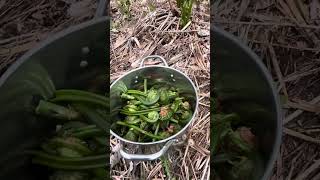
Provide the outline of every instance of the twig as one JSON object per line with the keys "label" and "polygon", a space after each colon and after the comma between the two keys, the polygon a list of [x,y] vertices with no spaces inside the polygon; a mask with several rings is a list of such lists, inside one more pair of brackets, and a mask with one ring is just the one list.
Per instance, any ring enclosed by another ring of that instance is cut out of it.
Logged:
{"label": "twig", "polygon": [[309,167],[309,168],[302,172],[302,174],[301,174],[294,180],[303,180],[307,178],[313,171],[320,167],[320,160],[316,160],[318,161],[315,161],[315,163]]}
{"label": "twig", "polygon": [[174,30],[176,31],[172,30],[170,31],[152,31],[152,33],[191,33],[198,32],[198,30]]}
{"label": "twig", "polygon": [[278,62],[275,52],[272,46],[269,46],[269,51],[271,55],[271,59],[274,67],[277,74],[277,76],[281,85],[283,89],[283,92],[287,98],[288,96],[288,95],[285,83],[283,80],[283,76],[280,68]]}
{"label": "twig", "polygon": [[264,22],[250,22],[238,21],[220,20],[216,20],[215,18],[214,23],[229,24],[249,25],[258,26],[273,26],[286,27],[284,26],[293,27],[301,28],[316,29],[320,29],[320,26],[309,25],[301,24],[283,23],[278,23],[270,22],[272,23]]}
{"label": "twig", "polygon": [[263,42],[261,41],[249,39],[247,40],[250,42],[266,45],[268,46],[279,47],[290,49],[293,49],[301,51],[306,51],[319,52],[320,50],[319,48],[304,48],[291,46],[285,45],[274,43]]}
{"label": "twig", "polygon": [[[209,158],[207,160],[204,170],[205,170],[202,175],[201,180],[205,180],[206,175],[208,180],[209,178],[210,172],[210,168],[209,164],[210,160],[210,155]],[[209,172],[206,172],[207,171]]]}
{"label": "twig", "polygon": [[292,178],[292,175],[293,171],[295,168],[295,164],[298,158],[300,157],[303,152],[304,151],[300,151],[299,154],[294,157],[291,162],[291,167],[289,173],[289,174],[286,179],[289,180],[293,179]]}
{"label": "twig", "polygon": [[[294,119],[304,112],[303,110],[297,110],[291,114],[284,119],[283,124],[286,124]],[[316,103],[320,102],[320,95],[318,96],[311,101],[310,100],[310,104],[318,104]]]}
{"label": "twig", "polygon": [[199,105],[206,106],[204,107],[209,107],[211,106],[200,102],[199,101]]}
{"label": "twig", "polygon": [[308,112],[319,113],[320,111],[320,106],[309,104],[311,103],[307,103],[303,102],[297,103],[289,101],[288,100],[287,104],[289,107],[303,110]]}
{"label": "twig", "polygon": [[277,179],[282,180],[283,180],[282,171],[283,162],[282,161],[282,147],[283,147],[281,144],[280,150],[279,157],[278,157],[276,162],[277,166],[276,170],[277,178]]}
{"label": "twig", "polygon": [[27,38],[31,37],[36,33],[34,32],[31,33],[23,34],[22,35],[9,38],[1,40],[0,39],[0,44],[5,44],[10,42],[11,41],[17,41],[19,39]]}
{"label": "twig", "polygon": [[306,76],[311,75],[320,71],[320,68],[317,68],[307,71],[299,73],[300,74],[295,73],[291,74],[284,78],[285,83],[286,82],[293,81],[299,78]]}
{"label": "twig", "polygon": [[284,133],[285,133],[291,136],[296,137],[303,140],[314,143],[319,144],[320,144],[320,140],[314,138],[300,133],[287,128],[284,128]]}
{"label": "twig", "polygon": [[18,3],[13,5],[9,6],[10,7],[3,12],[2,13],[1,15],[0,13],[0,19],[4,18],[1,16],[3,16],[12,9],[14,9],[19,6],[20,6],[20,4],[24,3],[24,0],[20,0]]}
{"label": "twig", "polygon": [[196,175],[194,167],[191,159],[190,158],[189,154],[186,156],[188,156],[188,160],[190,164],[193,175],[193,179],[198,180],[198,179]]}
{"label": "twig", "polygon": [[[305,147],[307,142],[304,142],[302,143],[291,152],[284,157],[283,158],[284,161],[286,161],[286,160],[291,158],[291,156],[293,156],[296,152],[300,151],[303,147]],[[301,152],[303,152],[302,150]]]}
{"label": "twig", "polygon": [[319,180],[320,178],[320,173],[318,173],[318,174],[314,176],[311,180]]}

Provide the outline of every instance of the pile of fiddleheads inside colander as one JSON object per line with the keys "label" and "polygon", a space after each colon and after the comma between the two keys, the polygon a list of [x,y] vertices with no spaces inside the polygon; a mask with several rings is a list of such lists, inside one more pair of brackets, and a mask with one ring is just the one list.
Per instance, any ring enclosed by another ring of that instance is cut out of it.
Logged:
{"label": "pile of fiddleheads inside colander", "polygon": [[143,87],[135,89],[128,89],[124,83],[117,87],[121,92],[120,98],[122,99],[123,105],[120,114],[121,120],[116,121],[112,126],[112,130],[125,139],[137,142],[151,142],[165,139],[177,133],[190,121],[193,115],[193,111],[189,101],[188,101],[186,97],[182,96],[178,88],[157,84],[153,84],[152,87],[148,87],[148,80],[144,79]]}

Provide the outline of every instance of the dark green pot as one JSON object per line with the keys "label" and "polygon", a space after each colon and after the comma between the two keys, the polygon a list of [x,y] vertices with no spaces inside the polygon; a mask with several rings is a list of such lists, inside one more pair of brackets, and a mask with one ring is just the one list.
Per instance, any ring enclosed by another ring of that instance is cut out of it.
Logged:
{"label": "dark green pot", "polygon": [[[246,119],[254,118],[257,122],[254,128],[255,132],[258,136],[259,148],[263,161],[262,166],[256,164],[256,167],[261,167],[260,171],[256,174],[256,180],[267,180],[271,174],[274,163],[278,155],[281,143],[282,125],[282,114],[280,101],[271,76],[264,65],[261,59],[246,46],[238,41],[235,37],[224,31],[215,27],[212,28],[211,36],[213,59],[211,59],[213,76],[213,85],[217,92],[220,92],[221,98],[228,104],[233,105],[236,110],[247,111]],[[264,112],[260,114],[253,114],[249,105],[247,104],[248,102],[258,104],[263,108]]]}
{"label": "dark green pot", "polygon": [[42,139],[50,135],[50,130],[54,129],[54,125],[45,120],[34,116],[32,110],[34,101],[38,96],[47,97],[52,96],[53,88],[65,88],[88,89],[89,86],[93,92],[104,92],[108,87],[106,74],[107,70],[109,47],[105,46],[109,40],[108,31],[109,19],[106,17],[102,17],[90,21],[70,28],[54,36],[50,37],[36,48],[32,49],[20,58],[4,73],[0,79],[0,102],[2,106],[0,110],[0,161],[1,165],[0,172],[0,179],[47,179],[45,168],[31,165],[30,157],[23,154],[23,151],[38,146]]}

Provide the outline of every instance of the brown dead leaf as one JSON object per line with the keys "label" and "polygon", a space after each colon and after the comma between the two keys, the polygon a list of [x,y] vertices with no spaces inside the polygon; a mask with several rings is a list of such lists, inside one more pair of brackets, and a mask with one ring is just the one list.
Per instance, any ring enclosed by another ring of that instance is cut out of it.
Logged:
{"label": "brown dead leaf", "polygon": [[272,5],[274,2],[273,0],[257,0],[255,5],[256,5],[257,10],[264,9]]}
{"label": "brown dead leaf", "polygon": [[116,49],[124,44],[127,40],[128,39],[123,36],[119,36],[114,44],[114,49]]}
{"label": "brown dead leaf", "polygon": [[133,62],[132,61],[131,66],[133,68],[138,68],[140,64],[140,62],[141,61],[137,60]]}
{"label": "brown dead leaf", "polygon": [[236,130],[239,132],[241,138],[247,143],[253,146],[255,143],[256,139],[254,134],[252,133],[250,128],[245,127],[241,127]]}
{"label": "brown dead leaf", "polygon": [[81,1],[71,4],[70,9],[69,7],[68,12],[69,16],[76,18],[80,17],[86,14],[90,13],[91,9],[90,10],[91,0],[84,0],[82,1]]}
{"label": "brown dead leaf", "polygon": [[319,19],[320,13],[320,4],[319,0],[312,0],[309,6],[310,10],[310,19],[313,20]]}
{"label": "brown dead leaf", "polygon": [[18,22],[17,25],[17,29],[18,33],[22,33],[21,32],[24,26],[21,22]]}
{"label": "brown dead leaf", "polygon": [[302,41],[298,41],[297,43],[297,47],[302,48],[306,48],[307,46],[306,42]]}
{"label": "brown dead leaf", "polygon": [[32,14],[32,18],[39,20],[43,19],[44,15],[40,12],[37,12]]}
{"label": "brown dead leaf", "polygon": [[239,21],[240,21],[240,20],[246,11],[250,3],[250,0],[242,0],[241,3],[239,10],[240,9],[238,16],[236,20]]}
{"label": "brown dead leaf", "polygon": [[175,126],[171,125],[167,128],[167,130],[169,133],[173,133],[175,128]]}
{"label": "brown dead leaf", "polygon": [[196,33],[201,37],[205,37],[210,35],[210,34],[209,30],[203,29],[200,30]]}
{"label": "brown dead leaf", "polygon": [[195,71],[200,71],[202,69],[198,66],[190,65],[189,67]]}
{"label": "brown dead leaf", "polygon": [[6,4],[6,0],[0,0],[0,9]]}
{"label": "brown dead leaf", "polygon": [[170,60],[168,61],[170,65],[173,64],[174,64],[180,60],[183,56],[183,54],[178,54],[170,58]]}
{"label": "brown dead leaf", "polygon": [[290,9],[292,14],[296,19],[299,23],[301,23],[305,24],[305,21],[302,14],[294,0],[286,0],[287,2],[287,4]]}
{"label": "brown dead leaf", "polygon": [[297,6],[299,10],[300,11],[302,16],[307,23],[310,19],[310,17],[308,8],[307,4],[306,4],[301,0],[297,0],[296,3],[297,1]]}
{"label": "brown dead leaf", "polygon": [[279,3],[280,6],[278,6],[278,9],[285,15],[289,16],[291,19],[296,21],[296,20],[292,14],[289,7],[288,6],[284,1],[285,0],[278,0],[277,3]]}

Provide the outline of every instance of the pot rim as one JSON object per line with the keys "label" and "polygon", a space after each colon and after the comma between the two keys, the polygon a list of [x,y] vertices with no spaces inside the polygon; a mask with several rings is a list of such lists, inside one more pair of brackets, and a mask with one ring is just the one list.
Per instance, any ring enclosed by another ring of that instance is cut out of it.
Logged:
{"label": "pot rim", "polygon": [[136,142],[124,139],[118,135],[110,129],[110,133],[118,139],[124,142],[137,145],[152,145],[157,144],[164,143],[173,139],[180,135],[187,130],[195,119],[196,116],[198,112],[198,108],[199,100],[198,95],[198,91],[192,80],[184,73],[174,68],[168,66],[156,65],[147,65],[149,66],[139,67],[132,70],[131,70],[118,78],[111,84],[110,89],[111,91],[112,86],[116,83],[121,79],[129,74],[133,72],[138,71],[145,68],[150,68],[155,67],[166,68],[175,71],[180,74],[184,76],[191,84],[194,90],[196,98],[196,102],[195,109],[193,113],[193,115],[191,119],[180,131],[173,135],[165,139],[159,141],[151,142]]}
{"label": "pot rim", "polygon": [[212,25],[211,28],[212,28],[213,34],[217,33],[221,35],[228,40],[233,43],[244,51],[247,55],[251,57],[251,58],[258,67],[265,78],[272,92],[275,109],[277,117],[276,128],[276,133],[273,151],[272,150],[271,155],[265,167],[265,170],[262,176],[262,180],[266,180],[270,177],[273,167],[273,165],[277,159],[278,153],[280,149],[282,138],[282,122],[283,118],[282,109],[280,105],[280,99],[276,89],[273,83],[273,79],[271,75],[265,66],[262,61],[249,47],[245,45],[241,42],[233,35],[221,29],[216,26]]}

